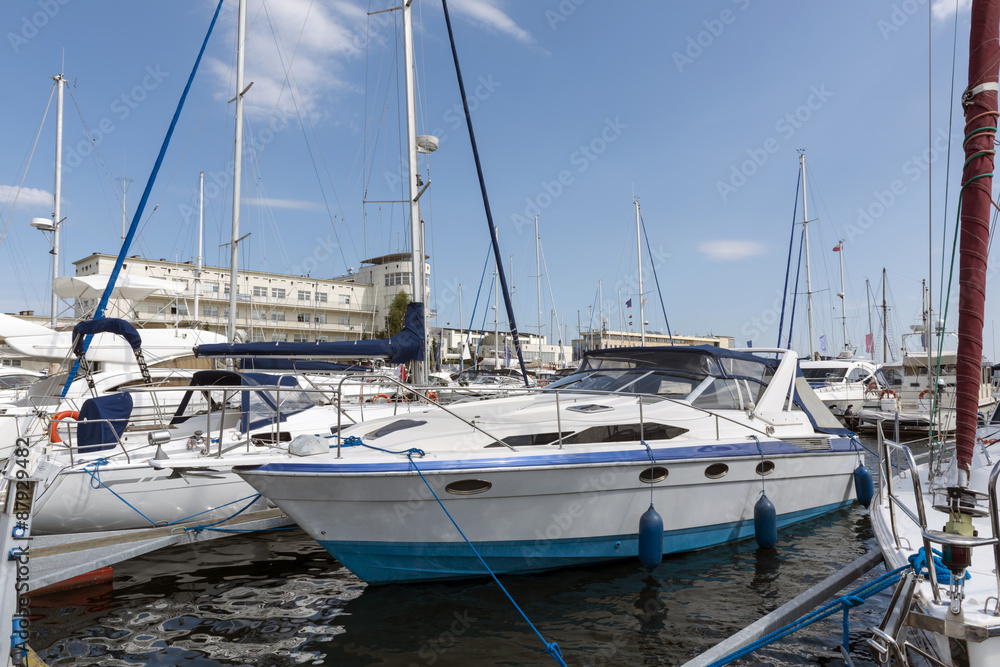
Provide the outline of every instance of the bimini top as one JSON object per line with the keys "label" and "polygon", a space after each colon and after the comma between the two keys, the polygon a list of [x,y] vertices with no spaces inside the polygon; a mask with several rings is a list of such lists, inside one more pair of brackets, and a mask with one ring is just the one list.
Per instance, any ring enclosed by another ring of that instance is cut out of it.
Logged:
{"label": "bimini top", "polygon": [[664,369],[696,376],[706,376],[725,377],[729,376],[752,377],[766,382],[772,376],[778,361],[743,352],[705,345],[695,346],[670,346],[614,348],[587,352],[577,372],[582,373],[600,369],[653,368]]}
{"label": "bimini top", "polygon": [[238,344],[217,344],[201,345],[194,348],[195,357],[236,357],[251,358],[264,356],[290,358],[345,358],[350,359],[373,358],[384,358],[393,364],[424,359],[424,316],[422,303],[413,302],[407,306],[404,329],[391,338],[370,340],[319,342],[262,342]]}

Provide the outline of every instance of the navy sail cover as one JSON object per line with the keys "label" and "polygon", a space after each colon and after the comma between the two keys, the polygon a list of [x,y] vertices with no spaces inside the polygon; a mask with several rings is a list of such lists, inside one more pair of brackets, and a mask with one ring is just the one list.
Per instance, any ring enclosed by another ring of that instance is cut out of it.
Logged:
{"label": "navy sail cover", "polygon": [[209,344],[195,347],[195,355],[199,357],[257,357],[264,356],[289,358],[296,357],[319,358],[384,358],[394,364],[424,359],[424,327],[423,304],[413,302],[408,305],[403,330],[391,338],[385,339],[325,342],[264,342],[233,344]]}
{"label": "navy sail cover", "polygon": [[125,339],[134,351],[141,349],[141,338],[135,327],[125,320],[116,318],[100,318],[77,323],[73,328],[74,354],[79,357],[84,355],[83,341],[85,336],[105,332],[116,334]]}

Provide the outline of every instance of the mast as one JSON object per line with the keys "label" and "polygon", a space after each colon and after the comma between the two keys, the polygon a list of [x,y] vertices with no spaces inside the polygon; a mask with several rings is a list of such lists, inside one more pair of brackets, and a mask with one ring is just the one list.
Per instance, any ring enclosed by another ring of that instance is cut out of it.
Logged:
{"label": "mast", "polygon": [[[869,329],[868,334],[866,338],[866,342],[871,341],[870,345],[872,349],[868,349],[869,345],[866,344],[866,353],[874,353],[874,346],[871,315],[871,303],[870,282],[868,278],[866,278],[866,292],[867,310]],[[874,354],[872,358],[874,359]]]}
{"label": "mast", "polygon": [[57,105],[56,128],[54,195],[52,244],[53,264],[53,279],[51,299],[51,308],[50,325],[54,330],[58,324],[58,298],[55,291],[55,284],[59,274],[59,261],[61,210],[62,150],[63,118],[63,105],[65,78],[61,73],[53,77],[57,87]]}
{"label": "mast", "polygon": [[839,239],[837,249],[840,255],[840,266],[841,288],[838,294],[841,300],[842,310],[842,324],[843,346],[843,351],[847,352],[849,348],[848,343],[846,323],[846,304],[845,293],[844,270],[844,252],[843,239]]}
{"label": "mast", "polygon": [[[459,314],[459,329],[462,334],[465,334],[462,305],[462,286],[460,283],[458,286]],[[464,335],[460,337],[460,349],[459,358],[460,364],[459,373],[462,372],[464,364],[464,356],[466,345]]]}
{"label": "mast", "polygon": [[886,269],[883,267],[882,278],[882,319],[883,341],[883,353],[882,362],[887,363],[887,324],[886,285]]}
{"label": "mast", "polygon": [[960,262],[959,278],[960,300],[958,331],[959,336],[956,373],[956,449],[961,485],[966,487],[975,444],[982,358],[987,260],[988,253],[995,128],[998,116],[998,56],[1000,52],[1000,2],[974,2],[971,11],[969,86],[962,97],[966,120],[965,165],[962,176]]}
{"label": "mast", "polygon": [[237,64],[236,72],[235,127],[232,222],[232,229],[230,243],[230,284],[228,330],[229,342],[235,342],[238,282],[238,248],[241,187],[242,131],[243,97],[245,92],[243,84],[244,70],[244,54],[246,19],[245,0],[239,0],[238,11]]}
{"label": "mast", "polygon": [[539,363],[541,363],[542,355],[542,315],[541,292],[540,253],[539,247],[540,245],[540,240],[538,224],[538,215],[534,215],[536,243],[536,281],[537,303],[538,327],[538,353]]}
{"label": "mast", "polygon": [[803,214],[803,238],[805,257],[807,300],[807,315],[808,322],[810,359],[815,358],[814,329],[812,303],[811,276],[809,258],[808,223],[806,196],[806,177],[804,152],[800,152],[800,167],[802,182]]}
{"label": "mast", "polygon": [[641,346],[645,347],[645,330],[644,307],[642,269],[641,234],[640,223],[640,205],[637,198],[634,201],[636,215],[637,247],[638,280],[639,288],[639,306],[641,341]]}
{"label": "mast", "polygon": [[499,264],[495,262],[494,281],[495,292],[494,297],[494,303],[495,325],[494,354],[495,356],[494,367],[499,369],[499,347],[498,324],[498,297],[499,289],[498,272]]}
{"label": "mast", "polygon": [[[417,152],[413,42],[412,5],[411,0],[402,0],[406,112],[409,214],[411,227],[411,248],[413,300],[424,305],[424,345],[426,351],[427,315],[425,292],[424,259],[420,229],[420,211],[418,197],[419,188],[417,180]],[[414,384],[427,385],[427,356],[425,351],[424,360],[414,362]]]}
{"label": "mast", "polygon": [[199,220],[196,265],[194,276],[194,322],[198,323],[199,313],[200,281],[202,270],[203,234],[203,210],[204,188],[204,172],[200,171],[199,196]]}

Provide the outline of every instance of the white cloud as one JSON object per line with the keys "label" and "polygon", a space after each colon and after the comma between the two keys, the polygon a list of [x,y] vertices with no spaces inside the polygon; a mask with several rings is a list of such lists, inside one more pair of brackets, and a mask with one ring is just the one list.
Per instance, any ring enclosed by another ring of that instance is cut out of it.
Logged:
{"label": "white cloud", "polygon": [[15,195],[17,198],[17,204],[21,206],[38,207],[47,206],[51,208],[54,200],[52,193],[41,189],[33,188],[22,188],[18,196],[18,186],[4,185],[0,185],[0,201],[7,206],[14,204]]}
{"label": "white cloud", "polygon": [[765,250],[764,245],[756,241],[738,240],[732,239],[730,240],[718,240],[705,242],[699,245],[699,250],[709,257],[708,259],[716,261],[729,261],[738,260],[763,254]]}
{"label": "white cloud", "polygon": [[266,198],[250,198],[249,204],[273,208],[277,208],[299,210],[321,210],[323,207],[320,203],[301,200]]}
{"label": "white cloud", "polygon": [[941,21],[953,18],[956,12],[961,13],[970,8],[972,0],[933,0],[931,7],[932,16],[934,20]]}
{"label": "white cloud", "polygon": [[508,35],[525,44],[535,46],[536,42],[534,38],[529,32],[517,25],[515,21],[500,8],[498,0],[454,0],[453,6],[458,13],[463,14],[475,23],[504,34]]}

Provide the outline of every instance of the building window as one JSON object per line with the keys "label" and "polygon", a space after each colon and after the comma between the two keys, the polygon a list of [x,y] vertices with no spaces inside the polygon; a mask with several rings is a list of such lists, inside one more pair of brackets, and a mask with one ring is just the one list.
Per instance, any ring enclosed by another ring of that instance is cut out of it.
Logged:
{"label": "building window", "polygon": [[306,323],[310,322],[310,314],[306,313],[301,313],[297,313],[297,321],[302,323]]}
{"label": "building window", "polygon": [[201,308],[201,315],[204,317],[210,317],[217,318],[219,315],[219,306],[206,306],[202,305]]}
{"label": "building window", "polygon": [[252,342],[264,342],[266,339],[263,333],[259,332],[254,332],[252,335]]}
{"label": "building window", "polygon": [[328,294],[324,292],[319,292],[317,291],[315,295],[315,299],[317,303],[328,303]]}
{"label": "building window", "polygon": [[188,281],[184,279],[180,279],[174,278],[172,281],[179,284],[182,290],[183,291],[187,291],[188,287]]}
{"label": "building window", "polygon": [[267,317],[267,313],[264,309],[254,308],[252,310],[252,319],[256,321],[266,321]]}
{"label": "building window", "polygon": [[321,335],[317,335],[315,340],[317,341],[315,342],[329,342],[329,336]]}
{"label": "building window", "polygon": [[318,324],[326,324],[327,322],[327,318],[326,314],[317,314],[315,317],[315,323]]}
{"label": "building window", "polygon": [[342,294],[338,295],[338,305],[346,306],[350,306],[350,295]]}
{"label": "building window", "polygon": [[274,322],[285,321],[285,315],[284,311],[272,311],[271,314],[271,321]]}
{"label": "building window", "polygon": [[342,315],[338,316],[338,324],[342,326],[348,326],[349,324],[349,316],[345,315]]}
{"label": "building window", "polygon": [[297,300],[300,301],[307,301],[307,302],[311,300],[311,291],[298,290],[297,295]]}
{"label": "building window", "polygon": [[282,300],[286,298],[286,290],[283,288],[272,288],[271,293],[272,298],[278,300]]}
{"label": "building window", "polygon": [[282,333],[278,334],[271,334],[270,339],[273,342],[283,342],[287,341],[287,334]]}
{"label": "building window", "polygon": [[304,334],[295,334],[293,337],[293,341],[296,342],[308,342],[308,335]]}
{"label": "building window", "polygon": [[253,296],[256,297],[266,298],[268,291],[267,287],[257,286],[253,286]]}
{"label": "building window", "polygon": [[[219,282],[208,282],[204,284],[204,291],[208,294],[213,294],[218,295],[219,291]],[[228,295],[228,289],[227,292]]]}

